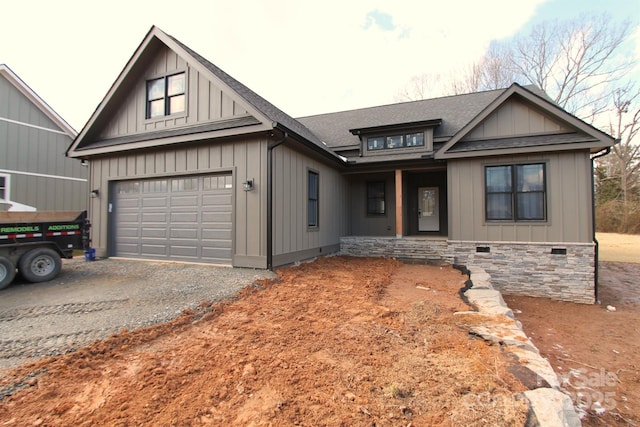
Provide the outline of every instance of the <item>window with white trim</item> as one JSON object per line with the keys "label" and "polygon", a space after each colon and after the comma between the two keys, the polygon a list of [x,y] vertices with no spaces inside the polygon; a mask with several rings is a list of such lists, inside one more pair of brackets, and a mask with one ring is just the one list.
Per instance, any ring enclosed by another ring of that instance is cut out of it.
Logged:
{"label": "window with white trim", "polygon": [[490,166],[485,166],[485,216],[487,221],[545,221],[547,217],[546,171],[544,163],[535,163],[531,164],[525,164]]}
{"label": "window with white trim", "polygon": [[9,175],[4,174],[0,174],[0,200],[8,200],[9,198]]}

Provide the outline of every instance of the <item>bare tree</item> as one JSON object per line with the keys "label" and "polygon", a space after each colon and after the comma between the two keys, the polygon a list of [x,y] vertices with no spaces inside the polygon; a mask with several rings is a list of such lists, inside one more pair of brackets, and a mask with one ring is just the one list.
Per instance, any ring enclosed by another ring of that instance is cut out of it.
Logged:
{"label": "bare tree", "polygon": [[510,47],[502,45],[498,43],[491,43],[491,44],[484,57],[478,62],[474,64],[471,69],[471,75],[466,76],[466,81],[470,83],[474,86],[474,91],[483,90],[491,90],[504,88],[509,86],[519,78],[516,73],[518,69],[514,66]]}
{"label": "bare tree", "polygon": [[[616,90],[613,96],[614,118],[609,124],[610,133],[619,140],[618,144],[614,145],[609,163],[609,170],[606,176],[619,182],[619,193],[618,198],[622,201],[621,212],[620,232],[630,232],[630,214],[640,209],[640,147],[636,139],[640,130],[640,91],[632,83]],[[633,228],[637,228],[639,224],[633,224]]]}
{"label": "bare tree", "polygon": [[[511,83],[532,84],[544,90],[558,105],[589,122],[609,108],[612,89],[634,65],[631,56],[622,54],[624,44],[630,37],[634,28],[629,21],[615,22],[607,15],[582,15],[574,20],[545,22],[534,27],[529,33],[518,35],[509,40],[492,42],[483,58],[471,65],[448,82],[440,75],[424,75],[411,81],[402,93],[403,99],[422,99],[429,96],[438,96],[443,94],[457,94],[508,87]],[[433,85],[435,77],[438,85]]]}
{"label": "bare tree", "polygon": [[622,46],[632,33],[632,27],[629,21],[620,23],[612,21],[608,15],[594,16],[583,16],[570,21],[556,21],[544,23],[534,27],[529,34],[517,37],[511,47],[509,62],[520,82],[536,85],[545,91],[559,105],[568,111],[590,121],[607,109],[612,84],[618,83],[634,64],[630,57],[621,55]]}
{"label": "bare tree", "polygon": [[394,98],[396,102],[410,101],[436,97],[451,94],[443,84],[443,78],[441,74],[435,73],[425,73],[419,75],[413,76],[405,86],[398,92]]}

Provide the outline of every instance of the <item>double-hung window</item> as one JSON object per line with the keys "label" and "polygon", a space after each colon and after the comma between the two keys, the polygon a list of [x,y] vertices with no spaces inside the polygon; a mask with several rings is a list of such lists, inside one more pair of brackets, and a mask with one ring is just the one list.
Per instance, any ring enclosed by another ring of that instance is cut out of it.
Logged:
{"label": "double-hung window", "polygon": [[314,227],[314,228],[319,226],[319,173],[312,171],[308,171],[308,227]]}
{"label": "double-hung window", "polygon": [[155,118],[184,112],[186,107],[186,82],[185,73],[183,72],[147,81],[146,88],[146,119]]}
{"label": "double-hung window", "polygon": [[490,166],[485,166],[485,216],[487,221],[542,221],[546,220],[547,205],[546,200],[546,172],[544,163],[535,163],[531,164],[525,164]]}

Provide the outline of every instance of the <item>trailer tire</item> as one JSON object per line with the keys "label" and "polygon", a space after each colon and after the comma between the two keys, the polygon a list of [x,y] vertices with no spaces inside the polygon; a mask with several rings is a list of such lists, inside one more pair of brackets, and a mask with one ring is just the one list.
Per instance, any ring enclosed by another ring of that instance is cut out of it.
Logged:
{"label": "trailer tire", "polygon": [[12,282],[15,276],[16,272],[16,268],[10,260],[4,257],[0,257],[0,290],[5,288],[9,286]]}
{"label": "trailer tire", "polygon": [[37,248],[29,251],[20,258],[18,268],[23,278],[28,281],[34,283],[42,282],[51,280],[59,274],[62,264],[59,254],[53,250],[48,248]]}

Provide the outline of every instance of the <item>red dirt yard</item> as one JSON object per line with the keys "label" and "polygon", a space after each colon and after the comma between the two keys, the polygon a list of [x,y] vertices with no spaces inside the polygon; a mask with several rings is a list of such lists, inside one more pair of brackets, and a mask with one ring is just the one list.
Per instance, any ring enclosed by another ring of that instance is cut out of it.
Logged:
{"label": "red dirt yard", "polygon": [[[547,358],[558,375],[563,390],[571,396],[575,405],[583,411],[583,426],[640,426],[640,263],[600,262],[599,275],[601,304],[589,305],[555,301],[548,299],[517,296],[505,296],[505,302],[517,313],[515,317],[523,323],[524,331],[528,334],[543,356]],[[616,310],[608,310],[607,305]]]}
{"label": "red dirt yard", "polygon": [[173,322],[136,331],[122,333],[69,354],[24,365],[6,374],[0,382],[0,394],[8,395],[0,403],[0,426],[44,425],[249,425],[524,425],[527,405],[516,395],[526,389],[508,370],[513,362],[498,347],[470,337],[457,311],[469,310],[457,294],[466,277],[450,267],[401,264],[393,260],[331,257],[277,271],[281,279],[276,283],[264,283],[244,291],[237,300],[214,305],[203,302],[199,311],[185,313]]}

